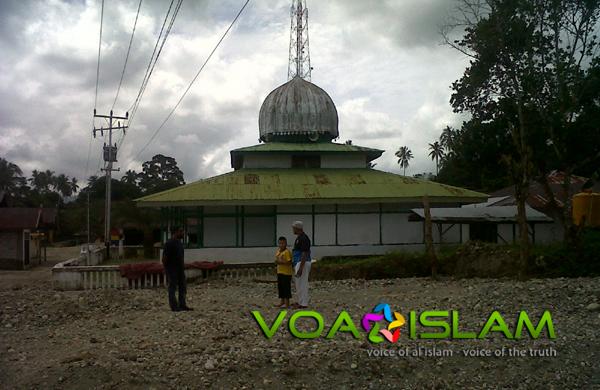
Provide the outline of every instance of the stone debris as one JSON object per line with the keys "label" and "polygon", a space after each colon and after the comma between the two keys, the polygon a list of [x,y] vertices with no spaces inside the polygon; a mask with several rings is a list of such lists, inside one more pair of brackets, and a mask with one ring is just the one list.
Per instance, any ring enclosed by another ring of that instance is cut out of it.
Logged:
{"label": "stone debris", "polygon": [[[288,331],[288,321],[294,310],[289,310],[279,329],[270,340],[264,338],[250,312],[258,309],[270,327],[280,310],[272,307],[277,301],[276,286],[242,280],[214,281],[188,286],[188,303],[195,311],[174,313],[168,310],[165,289],[133,290],[102,290],[55,292],[49,285],[25,286],[18,290],[0,287],[0,388],[157,388],[194,389],[208,387],[233,389],[270,388],[466,388],[506,388],[517,389],[540,388],[600,388],[600,344],[598,340],[600,278],[557,279],[537,279],[521,282],[508,279],[409,279],[320,281],[311,283],[311,308],[324,316],[324,336],[310,341],[293,338]],[[552,313],[557,338],[553,341],[544,336],[534,341],[527,335],[520,340],[508,340],[496,332],[482,340],[411,340],[402,332],[398,343],[370,344],[361,326],[361,317],[381,302],[388,302],[393,310],[407,315],[410,310],[456,310],[460,316],[460,331],[479,331],[493,310],[500,311],[513,331],[519,311],[524,310],[536,321],[545,309]],[[489,357],[461,357],[461,349],[496,350],[504,348],[543,351],[553,348],[559,356]],[[332,339],[324,338],[342,309],[349,313],[362,338],[356,341],[349,332],[340,332]],[[454,350],[453,356],[390,357],[375,350],[416,350],[420,347]],[[314,320],[302,319],[296,324],[300,330],[314,330]]]}

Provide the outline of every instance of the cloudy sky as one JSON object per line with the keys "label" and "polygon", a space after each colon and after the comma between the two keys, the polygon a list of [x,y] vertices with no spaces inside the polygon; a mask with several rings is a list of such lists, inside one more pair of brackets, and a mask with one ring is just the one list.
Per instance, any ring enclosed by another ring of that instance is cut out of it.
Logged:
{"label": "cloudy sky", "polygon": [[[403,145],[409,146],[415,156],[407,173],[412,174],[435,170],[426,146],[438,137],[445,125],[459,125],[463,118],[452,113],[449,103],[451,83],[461,75],[468,62],[465,57],[441,44],[439,29],[454,5],[451,0],[307,0],[310,16],[310,50],[313,69],[312,81],[330,94],[337,106],[340,119],[340,142],[351,139],[353,144],[384,149],[386,153],[377,162],[377,169],[400,172],[393,152]],[[136,159],[139,152],[175,104],[245,0],[185,0],[151,78],[136,116],[119,152],[119,165],[122,171],[130,169],[140,170],[141,164],[158,152],[175,157],[189,182],[231,170],[228,150],[258,143],[258,114],[261,103],[271,90],[287,81],[290,0],[253,0],[203,72],[179,108],[146,150]],[[82,179],[97,172],[102,138],[92,140],[89,167],[86,173],[86,166],[94,103],[101,0],[43,1],[1,0],[0,8],[0,156],[18,164],[27,174],[34,169],[49,169]],[[105,0],[105,7],[97,109],[101,114],[109,111],[115,97],[139,0]],[[142,6],[122,89],[115,107],[115,114],[121,114],[130,108],[136,96],[169,4],[168,0],[144,0]],[[96,126],[107,125],[97,119]]]}

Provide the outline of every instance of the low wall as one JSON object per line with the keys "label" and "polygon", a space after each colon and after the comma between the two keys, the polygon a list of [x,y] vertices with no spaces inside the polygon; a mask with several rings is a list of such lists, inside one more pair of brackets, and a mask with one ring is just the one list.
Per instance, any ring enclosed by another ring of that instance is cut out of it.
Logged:
{"label": "low wall", "polygon": [[[119,265],[101,266],[78,266],[79,259],[72,259],[55,265],[52,270],[54,288],[58,290],[80,290],[113,288],[122,289],[132,289],[162,287],[166,285],[165,275],[159,274],[146,274],[136,280],[130,280],[120,275]],[[186,280],[202,279],[233,279],[256,278],[274,275],[274,266],[270,264],[246,264],[242,265],[224,265],[215,270],[185,269]]]}
{"label": "low wall", "polygon": [[67,261],[68,265],[99,265],[104,261],[105,257],[105,248],[90,244],[89,249],[90,252],[89,259],[86,253],[82,253],[78,257]]}

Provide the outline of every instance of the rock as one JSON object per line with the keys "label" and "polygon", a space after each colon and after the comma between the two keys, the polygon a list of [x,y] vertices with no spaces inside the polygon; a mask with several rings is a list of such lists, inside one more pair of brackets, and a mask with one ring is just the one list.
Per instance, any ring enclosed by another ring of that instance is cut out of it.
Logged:
{"label": "rock", "polygon": [[599,304],[596,302],[590,304],[585,308],[589,311],[599,311],[600,309],[600,304]]}
{"label": "rock", "polygon": [[204,368],[207,370],[214,370],[215,368],[215,362],[213,360],[209,360],[205,363]]}
{"label": "rock", "polygon": [[353,369],[355,369],[359,366],[355,363],[352,363],[350,367]]}

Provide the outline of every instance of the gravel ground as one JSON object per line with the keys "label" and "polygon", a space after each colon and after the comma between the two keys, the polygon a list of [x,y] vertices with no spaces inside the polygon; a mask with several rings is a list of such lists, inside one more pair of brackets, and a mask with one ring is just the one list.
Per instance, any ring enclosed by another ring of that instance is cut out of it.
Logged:
{"label": "gravel ground", "polygon": [[[47,281],[19,287],[0,286],[0,389],[21,388],[125,388],[129,389],[210,387],[230,389],[239,388],[431,388],[600,389],[600,344],[597,339],[600,326],[600,278],[516,281],[477,279],[432,281],[428,279],[404,279],[373,281],[356,280],[311,283],[312,308],[323,314],[327,332],[340,310],[348,310],[363,337],[355,341],[348,333],[340,333],[333,339],[297,340],[286,331],[287,317],[279,332],[269,341],[262,335],[250,314],[250,310],[261,310],[269,325],[279,311],[272,306],[276,300],[275,285],[248,281],[213,281],[189,286],[189,304],[196,309],[192,312],[171,313],[167,311],[165,290],[65,292],[54,292]],[[496,333],[483,340],[409,340],[404,334],[397,343],[369,344],[360,326],[360,317],[382,301],[388,302],[395,311],[460,310],[462,330],[479,330],[492,310],[499,310],[513,330],[517,312],[525,309],[536,321],[543,309],[552,311],[557,340],[539,339],[506,340]],[[497,350],[503,347],[541,350],[551,347],[558,353],[556,357],[466,357],[461,353],[464,348]],[[407,347],[413,351],[419,347],[453,351],[453,357],[375,357],[374,352],[403,349]],[[305,329],[312,324],[302,319],[298,327]]]}

